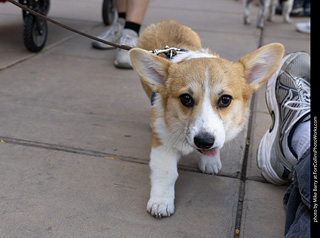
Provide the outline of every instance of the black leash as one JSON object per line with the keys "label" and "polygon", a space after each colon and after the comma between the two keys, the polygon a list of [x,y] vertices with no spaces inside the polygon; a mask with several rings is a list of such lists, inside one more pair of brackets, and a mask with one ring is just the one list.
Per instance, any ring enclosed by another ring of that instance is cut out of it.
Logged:
{"label": "black leash", "polygon": [[13,0],[6,0],[9,2],[26,11],[49,22],[50,22],[58,26],[66,29],[75,33],[79,34],[83,36],[100,42],[105,44],[113,46],[113,47],[125,50],[129,50],[134,48],[126,45],[121,45],[107,41],[101,39],[85,33],[70,27],[51,19],[37,12],[32,10],[24,5],[21,4]]}

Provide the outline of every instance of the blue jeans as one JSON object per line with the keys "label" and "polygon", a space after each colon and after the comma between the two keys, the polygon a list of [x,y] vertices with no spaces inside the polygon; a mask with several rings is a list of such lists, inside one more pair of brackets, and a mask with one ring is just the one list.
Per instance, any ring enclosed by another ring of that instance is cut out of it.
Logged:
{"label": "blue jeans", "polygon": [[311,236],[310,230],[311,222],[311,214],[310,181],[310,147],[300,159],[294,168],[293,179],[292,183],[287,190],[284,196],[283,202],[286,209],[285,238],[310,238]]}

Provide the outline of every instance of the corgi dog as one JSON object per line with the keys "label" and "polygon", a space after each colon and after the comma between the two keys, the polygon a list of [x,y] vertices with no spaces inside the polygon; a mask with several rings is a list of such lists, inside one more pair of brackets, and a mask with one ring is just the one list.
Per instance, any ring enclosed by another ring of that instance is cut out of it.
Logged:
{"label": "corgi dog", "polygon": [[[140,77],[143,88],[150,99],[154,97],[150,115],[152,132],[152,145],[149,165],[151,169],[151,187],[150,198],[147,204],[147,210],[151,215],[159,218],[169,216],[174,213],[175,183],[178,177],[177,164],[181,156],[195,151],[199,152],[199,169],[204,173],[217,174],[221,168],[220,150],[226,142],[234,138],[244,127],[248,113],[246,105],[252,93],[259,89],[271,76],[277,69],[283,56],[284,50],[282,45],[277,43],[267,45],[243,57],[239,61],[234,63],[222,58],[218,54],[202,48],[199,36],[190,28],[182,25],[172,20],[165,20],[156,25],[152,24],[143,31],[140,37],[136,48],[130,50],[130,58],[133,67]],[[167,45],[185,50],[169,60],[164,57],[155,55],[149,51],[156,49],[161,49]]]}

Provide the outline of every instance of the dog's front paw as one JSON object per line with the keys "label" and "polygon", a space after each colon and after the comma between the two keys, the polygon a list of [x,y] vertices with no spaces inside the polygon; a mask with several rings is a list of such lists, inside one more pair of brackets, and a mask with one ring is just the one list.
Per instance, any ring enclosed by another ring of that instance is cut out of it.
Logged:
{"label": "dog's front paw", "polygon": [[198,166],[200,170],[204,173],[209,174],[217,174],[220,170],[222,167],[221,161],[220,160],[220,156],[218,155],[214,157],[202,156],[204,155],[202,155],[199,162],[198,161]]}
{"label": "dog's front paw", "polygon": [[173,199],[157,198],[150,198],[147,205],[147,211],[153,216],[157,218],[163,218],[161,217],[171,216],[174,212],[174,201]]}

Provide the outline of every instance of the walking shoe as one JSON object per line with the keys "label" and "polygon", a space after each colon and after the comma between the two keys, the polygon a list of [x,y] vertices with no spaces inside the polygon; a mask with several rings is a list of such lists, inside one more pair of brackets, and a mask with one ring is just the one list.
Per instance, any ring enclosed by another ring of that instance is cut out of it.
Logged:
{"label": "walking shoe", "polygon": [[[117,68],[132,69],[131,61],[129,55],[129,51],[121,49],[117,49],[116,60],[115,58],[114,64]],[[130,29],[124,29],[121,37],[119,43],[121,45],[126,45],[132,47],[136,47],[138,40],[138,34],[134,31]]]}
{"label": "walking shoe", "polygon": [[[123,29],[125,22],[126,21],[122,18],[119,18],[116,22],[112,24],[110,28],[105,32],[98,36],[97,38],[113,43],[118,43],[120,38],[122,34]],[[93,41],[92,43],[92,47],[99,49],[113,49],[114,47],[110,45],[105,44],[98,41]]]}
{"label": "walking shoe", "polygon": [[298,160],[297,156],[294,150],[291,146],[291,140],[296,126],[300,123],[310,120],[310,56],[304,52],[297,52],[289,55],[283,59],[277,71],[268,81],[266,95],[266,103],[273,122],[270,128],[265,134],[260,142],[259,148],[257,154],[257,160],[258,166],[262,171],[262,176],[268,181],[274,184],[284,184],[290,181],[292,177],[292,171],[294,166]]}
{"label": "walking shoe", "polygon": [[296,23],[296,29],[298,32],[307,33],[305,34],[310,34],[311,30],[311,26],[310,22],[304,22],[300,23]]}

